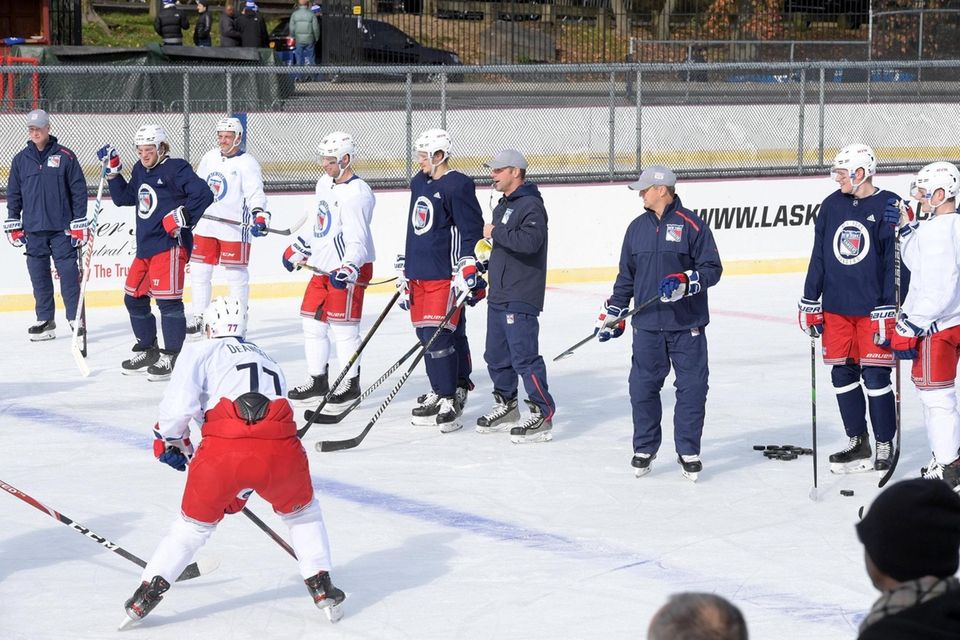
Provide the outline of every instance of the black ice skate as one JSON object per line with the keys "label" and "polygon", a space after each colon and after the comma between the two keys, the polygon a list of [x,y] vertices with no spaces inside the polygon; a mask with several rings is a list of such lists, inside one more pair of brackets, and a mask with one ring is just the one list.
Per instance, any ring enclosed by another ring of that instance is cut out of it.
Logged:
{"label": "black ice skate", "polygon": [[935,454],[928,463],[928,465],[920,468],[921,477],[926,478],[931,477],[930,474],[937,474],[934,476],[938,479],[942,477],[942,466],[937,462]]}
{"label": "black ice skate", "polygon": [[326,370],[322,375],[312,375],[310,380],[305,383],[290,390],[287,395],[289,400],[299,403],[308,403],[313,404],[326,396],[329,392],[327,374]]}
{"label": "black ice skate", "polygon": [[831,464],[831,472],[835,474],[847,474],[868,471],[872,469],[872,453],[868,435],[864,433],[856,436],[850,437],[846,448],[828,457]]}
{"label": "black ice skate", "polygon": [[56,335],[55,333],[56,325],[52,319],[47,321],[39,321],[28,328],[28,333],[30,341],[37,342],[55,339]]}
{"label": "black ice skate", "polygon": [[642,453],[636,453],[633,457],[631,463],[635,470],[635,474],[638,479],[650,473],[651,469],[651,462],[656,458],[656,454]]}
{"label": "black ice skate", "polygon": [[458,380],[457,387],[455,393],[455,397],[459,407],[460,412],[462,413],[467,403],[469,392],[475,388],[474,384],[468,379],[466,380]]}
{"label": "black ice skate", "polygon": [[441,433],[449,433],[461,429],[463,425],[460,419],[462,412],[455,397],[441,397],[438,404],[437,414],[435,418],[437,426],[439,426]]}
{"label": "black ice skate", "polygon": [[527,418],[515,426],[510,431],[511,437],[511,441],[516,444],[528,443],[547,442],[552,440],[552,420],[545,417],[538,406],[528,399],[524,401],[528,406],[530,414]]}
{"label": "black ice skate", "polygon": [[193,337],[202,337],[203,321],[202,316],[198,315],[193,317],[194,318],[186,323],[186,335]]}
{"label": "black ice skate", "polygon": [[123,630],[139,622],[150,613],[163,598],[162,594],[169,590],[170,585],[162,576],[156,576],[148,582],[144,581],[135,592],[124,604],[127,617],[119,626],[119,630]]}
{"label": "black ice skate", "polygon": [[329,407],[336,410],[335,412],[342,410],[343,406],[351,403],[360,397],[361,392],[359,372],[358,374],[351,378],[345,383],[341,383],[336,392],[331,395],[325,408]]}
{"label": "black ice skate", "polygon": [[[85,336],[85,328],[82,324],[77,332],[77,337],[81,337]],[[70,330],[71,336],[74,332],[76,326],[74,321],[69,321]]]}
{"label": "black ice skate", "polygon": [[479,433],[491,433],[505,431],[511,429],[520,419],[520,414],[518,408],[518,401],[516,398],[506,399],[498,392],[493,393],[495,404],[491,411],[477,419],[476,431]]}
{"label": "black ice skate", "polygon": [[322,571],[304,581],[317,607],[324,611],[331,622],[336,622],[342,617],[343,613],[341,606],[346,597],[343,591],[332,585],[328,571]]}
{"label": "black ice skate", "polygon": [[894,449],[894,444],[892,440],[886,442],[876,441],[876,454],[874,462],[874,468],[881,477],[891,468]]}
{"label": "black ice skate", "polygon": [[437,424],[436,417],[439,411],[440,396],[432,391],[417,398],[418,405],[411,412],[412,416],[411,423],[417,426],[433,426]]}
{"label": "black ice skate", "polygon": [[960,458],[950,463],[941,466],[941,470],[942,480],[947,483],[954,492],[960,493]]}
{"label": "black ice skate", "polygon": [[147,373],[148,368],[157,363],[160,357],[160,350],[154,345],[147,347],[143,347],[138,344],[133,347],[135,355],[131,358],[122,362],[121,371],[124,375],[137,375]]}
{"label": "black ice skate", "polygon": [[690,455],[682,455],[678,456],[678,462],[681,466],[681,474],[695,483],[697,481],[699,474],[702,470],[702,463],[698,454],[692,454]]}
{"label": "black ice skate", "polygon": [[171,376],[178,356],[178,352],[172,352],[164,350],[160,350],[160,354],[156,363],[147,367],[148,381],[163,381],[168,380]]}

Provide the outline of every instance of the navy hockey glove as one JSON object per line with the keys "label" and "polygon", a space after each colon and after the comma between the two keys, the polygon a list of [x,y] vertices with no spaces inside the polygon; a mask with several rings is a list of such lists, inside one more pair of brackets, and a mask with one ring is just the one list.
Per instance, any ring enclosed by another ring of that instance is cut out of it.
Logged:
{"label": "navy hockey glove", "polygon": [[237,495],[224,509],[224,514],[236,514],[244,509],[249,498],[254,490],[252,489],[242,489]]}
{"label": "navy hockey glove", "polygon": [[915,214],[910,206],[902,200],[891,198],[887,203],[884,213],[884,221],[889,224],[893,225],[901,238],[910,234],[918,225]]}
{"label": "navy hockey glove", "polygon": [[9,218],[4,221],[3,229],[6,234],[7,238],[11,245],[17,248],[23,247],[26,243],[26,240],[21,219]]}
{"label": "navy hockey glove", "polygon": [[251,234],[256,237],[265,237],[268,233],[267,229],[268,229],[271,219],[271,213],[259,208],[255,208],[252,212],[254,216],[254,221],[251,227]]}
{"label": "navy hockey glove", "polygon": [[359,273],[359,269],[354,263],[346,262],[338,269],[333,271],[330,275],[330,282],[333,287],[337,289],[344,289],[349,285],[356,283]]}
{"label": "navy hockey glove", "polygon": [[98,160],[102,163],[106,161],[107,177],[112,178],[119,174],[122,169],[122,165],[120,157],[116,150],[109,144],[100,148],[97,152]]}
{"label": "navy hockey glove", "polygon": [[901,313],[896,325],[896,330],[891,338],[890,348],[896,359],[909,360],[915,359],[918,355],[918,350],[921,339],[925,334],[924,330],[908,321],[906,314]]}
{"label": "navy hockey glove", "polygon": [[296,269],[300,269],[302,264],[304,264],[312,254],[310,246],[301,236],[284,251],[282,258],[282,262],[285,269],[292,273]]}
{"label": "navy hockey glove", "polygon": [[486,297],[486,290],[487,284],[482,276],[477,276],[477,285],[472,289],[470,294],[466,300],[467,305],[473,307]]}
{"label": "navy hockey glove", "polygon": [[624,318],[629,312],[628,308],[611,305],[608,300],[603,304],[594,328],[594,335],[596,335],[599,342],[605,342],[612,338],[618,338],[624,333],[626,321]]}
{"label": "navy hockey glove", "polygon": [[819,337],[823,334],[824,319],[821,302],[802,298],[798,304],[798,320],[801,330],[808,335],[815,338]]}
{"label": "navy hockey glove", "polygon": [[688,296],[697,294],[700,290],[699,275],[697,271],[688,271],[684,272],[671,274],[663,278],[659,286],[660,301],[664,302],[674,302]]}
{"label": "navy hockey glove", "polygon": [[177,440],[166,440],[156,431],[154,431],[155,439],[153,444],[154,454],[159,461],[170,466],[176,470],[181,471],[185,471],[187,465],[192,458],[194,453],[194,448],[188,436]]}
{"label": "navy hockey glove", "polygon": [[896,325],[896,309],[894,305],[881,305],[872,310],[870,316],[872,334],[874,343],[879,346],[888,347]]}

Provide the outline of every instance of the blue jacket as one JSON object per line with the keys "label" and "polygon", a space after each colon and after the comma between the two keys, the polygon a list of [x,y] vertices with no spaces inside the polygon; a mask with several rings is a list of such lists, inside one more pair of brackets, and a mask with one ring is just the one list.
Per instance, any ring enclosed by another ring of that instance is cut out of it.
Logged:
{"label": "blue jacket", "polygon": [[[548,233],[547,216],[541,194],[535,184],[525,183],[508,196],[502,197],[493,212],[493,249],[490,255],[487,278],[490,285],[488,303],[507,305],[519,303],[534,307],[537,312],[543,311],[547,266]],[[519,311],[526,309],[515,307]]]}
{"label": "blue jacket", "polygon": [[631,222],[624,237],[618,273],[610,300],[610,304],[626,308],[632,297],[636,306],[658,296],[660,281],[669,274],[691,270],[698,272],[701,288],[700,293],[667,303],[656,301],[633,316],[632,326],[646,330],[678,331],[706,326],[709,322],[707,289],[719,281],[722,271],[719,253],[711,230],[700,217],[684,207],[676,195],[659,221],[654,212],[647,210]]}
{"label": "blue jacket", "polygon": [[[136,206],[136,237],[137,241],[136,256],[140,258],[149,258],[182,243],[188,253],[192,252],[192,229],[205,211],[213,202],[214,196],[206,182],[195,174],[190,164],[182,159],[165,157],[159,164],[150,169],[145,169],[139,161],[133,166],[129,184],[121,175],[107,182],[115,206]],[[179,240],[167,234],[162,223],[162,218],[179,206],[185,207],[188,228],[181,231]]]}
{"label": "blue jacket", "polygon": [[85,178],[74,153],[58,143],[56,137],[51,136],[42,153],[31,140],[13,159],[8,184],[7,206],[9,218],[21,219],[25,232],[54,231],[68,230],[72,220],[86,217],[88,199]]}

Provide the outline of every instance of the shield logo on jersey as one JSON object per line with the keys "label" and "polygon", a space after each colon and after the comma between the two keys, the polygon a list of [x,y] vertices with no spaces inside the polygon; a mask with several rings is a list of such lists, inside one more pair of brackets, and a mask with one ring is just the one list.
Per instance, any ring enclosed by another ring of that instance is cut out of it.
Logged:
{"label": "shield logo on jersey", "polygon": [[838,262],[847,266],[856,264],[863,260],[868,255],[870,248],[870,236],[868,230],[861,222],[854,220],[848,220],[839,225],[834,235],[833,246],[834,255]]}
{"label": "shield logo on jersey", "polygon": [[423,235],[427,233],[431,230],[434,220],[434,213],[432,200],[421,195],[414,203],[411,218],[411,225],[416,235]]}
{"label": "shield logo on jersey", "polygon": [[513,212],[513,208],[507,208],[503,214],[500,223],[503,224],[507,224]]}
{"label": "shield logo on jersey", "polygon": [[138,189],[137,208],[137,214],[140,219],[148,219],[156,209],[157,205],[157,195],[153,188],[148,183],[142,183]]}
{"label": "shield logo on jersey", "polygon": [[317,204],[316,219],[314,229],[314,236],[318,238],[326,236],[329,233],[332,222],[330,208],[328,204],[325,200],[319,200]]}
{"label": "shield logo on jersey", "polygon": [[213,194],[215,201],[220,201],[226,196],[228,188],[228,184],[224,174],[217,172],[212,172],[207,177],[207,183]]}
{"label": "shield logo on jersey", "polygon": [[682,224],[666,224],[666,240],[672,242],[681,242],[682,238],[683,226]]}
{"label": "shield logo on jersey", "polygon": [[47,160],[47,166],[53,168],[58,168],[60,165],[61,156],[58,154],[50,156]]}

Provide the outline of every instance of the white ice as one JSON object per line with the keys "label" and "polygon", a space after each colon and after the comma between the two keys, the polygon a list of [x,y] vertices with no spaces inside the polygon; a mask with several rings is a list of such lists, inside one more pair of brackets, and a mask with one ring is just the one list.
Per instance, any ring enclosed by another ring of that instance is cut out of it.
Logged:
{"label": "white ice", "polygon": [[[826,457],[846,444],[826,368],[818,361],[819,502],[808,498],[813,479],[811,458],[768,462],[752,444],[811,445],[810,340],[798,330],[795,316],[802,275],[726,277],[711,293],[710,388],[702,452],[704,471],[695,485],[681,476],[672,444],[672,377],[664,388],[664,442],[650,475],[636,480],[630,467],[632,430],[627,389],[629,336],[602,345],[592,341],[562,363],[551,358],[590,332],[609,283],[551,286],[542,320],[541,344],[558,410],[553,443],[512,445],[507,434],[476,434],[472,423],[489,407],[491,386],[483,364],[485,308],[470,310],[468,323],[477,386],[465,411],[466,429],[450,434],[409,424],[409,409],[425,385],[425,374],[418,369],[359,449],[318,454],[313,443],[358,434],[393,383],[389,383],[341,425],[313,427],[304,439],[331,539],[334,582],[349,593],[343,620],[333,626],[313,607],[291,558],[243,515],[227,516],[201,555],[220,559],[220,568],[208,576],[177,584],[142,625],[122,633],[134,639],[401,638],[641,638],[653,613],[671,593],[688,590],[716,592],[734,601],[745,614],[752,638],[854,638],[858,623],[877,595],[867,579],[854,529],[858,510],[877,495],[877,475],[831,476]],[[150,434],[163,384],[120,375],[119,367],[133,341],[124,309],[115,307],[89,310],[91,378],[79,378],[61,318],[57,340],[30,344],[25,334],[33,313],[4,313],[0,334],[6,346],[0,367],[0,478],[146,560],[178,512],[184,476],[153,460]],[[139,583],[139,568],[14,497],[0,497],[0,637],[11,640],[116,638],[125,600]],[[253,300],[250,337],[278,359],[293,386],[305,377],[297,298]],[[416,341],[405,314],[395,309],[370,345],[361,369],[364,383],[373,380]],[[908,368],[903,367],[904,448],[897,477],[915,476],[929,455]],[[278,531],[286,530],[267,504],[255,496],[248,506]],[[364,329],[372,323],[388,296],[368,295]]]}

